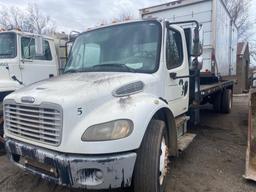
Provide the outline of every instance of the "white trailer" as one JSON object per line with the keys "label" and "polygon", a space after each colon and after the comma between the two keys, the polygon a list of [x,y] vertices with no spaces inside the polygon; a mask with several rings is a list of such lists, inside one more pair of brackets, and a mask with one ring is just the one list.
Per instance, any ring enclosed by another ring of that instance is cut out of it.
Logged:
{"label": "white trailer", "polygon": [[172,2],[146,8],[140,10],[141,17],[145,19],[150,18],[162,18],[167,19],[171,21],[175,21],[196,20],[202,25],[203,35],[203,62],[204,64],[201,73],[218,76],[225,76],[236,75],[236,63],[237,41],[237,29],[227,9],[222,0],[178,0]]}

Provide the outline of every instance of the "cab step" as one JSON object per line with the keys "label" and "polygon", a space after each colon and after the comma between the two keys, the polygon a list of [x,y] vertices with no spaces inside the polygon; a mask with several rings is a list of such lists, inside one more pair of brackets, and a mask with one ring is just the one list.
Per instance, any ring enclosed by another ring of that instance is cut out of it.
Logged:
{"label": "cab step", "polygon": [[186,133],[187,133],[187,123],[190,118],[188,117],[190,116],[181,115],[183,116],[176,117],[175,121],[176,125],[177,133],[177,138],[181,137],[182,136]]}
{"label": "cab step", "polygon": [[192,142],[196,136],[196,134],[189,133],[185,133],[185,134],[179,137],[178,142],[178,148],[179,152],[183,152]]}

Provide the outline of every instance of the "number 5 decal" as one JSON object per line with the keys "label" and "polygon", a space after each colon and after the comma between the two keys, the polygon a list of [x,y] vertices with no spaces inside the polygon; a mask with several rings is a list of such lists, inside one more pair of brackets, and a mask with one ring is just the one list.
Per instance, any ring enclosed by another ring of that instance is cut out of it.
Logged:
{"label": "number 5 decal", "polygon": [[81,106],[80,108],[77,109],[77,112],[79,116],[83,114],[83,110]]}

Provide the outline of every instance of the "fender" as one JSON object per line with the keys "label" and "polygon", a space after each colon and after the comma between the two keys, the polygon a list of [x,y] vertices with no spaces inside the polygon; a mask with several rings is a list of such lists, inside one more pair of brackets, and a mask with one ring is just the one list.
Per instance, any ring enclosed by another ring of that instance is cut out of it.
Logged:
{"label": "fender", "polygon": [[[163,101],[155,96],[143,93],[138,94],[124,98],[115,98],[96,108],[88,114],[78,123],[74,122],[69,122],[70,129],[65,129],[63,137],[66,143],[62,143],[58,150],[65,152],[85,154],[103,154],[116,153],[137,150],[140,146],[146,131],[149,123],[156,114],[161,110],[165,112],[166,124],[168,132],[170,136],[170,145],[173,150],[172,154],[176,153],[176,147],[177,143],[175,123],[174,118],[170,109],[168,105]],[[81,141],[81,137],[87,128],[93,125],[107,122],[112,121],[118,119],[129,119],[133,121],[134,125],[134,129],[131,135],[125,138],[117,140],[96,142],[85,142]]]}
{"label": "fender", "polygon": [[[162,100],[153,95],[142,93],[122,98],[113,97],[112,99],[106,99],[101,105],[93,104],[89,106],[81,100],[79,105],[73,106],[64,112],[64,117],[62,135],[62,143],[58,146],[47,145],[48,149],[65,153],[94,155],[101,154],[108,154],[119,153],[137,150],[140,146],[150,121],[160,112],[164,112],[164,120],[166,123],[170,144],[170,154],[175,155],[177,144],[176,131],[174,119],[172,112],[168,105]],[[133,121],[134,125],[134,129],[130,136],[117,140],[93,142],[85,142],[81,140],[82,135],[90,126],[119,119],[129,119]],[[40,147],[45,147],[45,145],[32,140],[28,143]],[[77,106],[83,106],[83,111],[82,115],[77,115]],[[23,142],[28,142],[23,138],[16,138]],[[11,137],[15,139],[16,137],[12,135]],[[6,134],[7,138],[8,134]]]}

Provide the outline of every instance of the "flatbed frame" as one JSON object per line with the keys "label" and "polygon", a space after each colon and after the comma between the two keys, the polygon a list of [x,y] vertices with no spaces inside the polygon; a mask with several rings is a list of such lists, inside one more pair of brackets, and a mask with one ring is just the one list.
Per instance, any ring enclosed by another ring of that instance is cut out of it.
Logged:
{"label": "flatbed frame", "polygon": [[200,85],[201,97],[209,96],[210,95],[217,92],[222,90],[228,88],[232,87],[234,85],[234,81],[232,80],[227,80],[225,81],[221,81],[217,83],[210,84]]}

